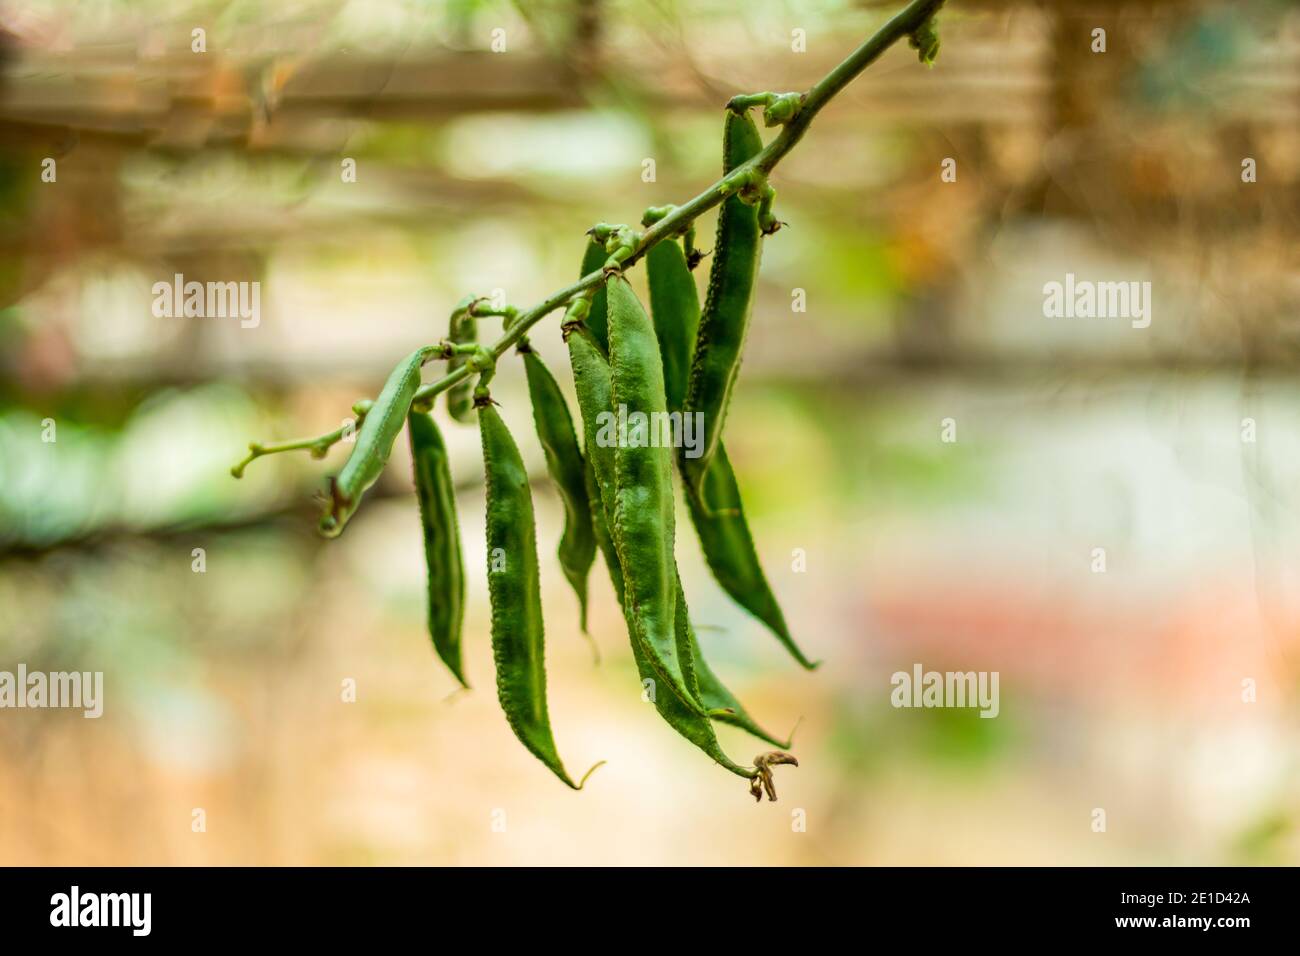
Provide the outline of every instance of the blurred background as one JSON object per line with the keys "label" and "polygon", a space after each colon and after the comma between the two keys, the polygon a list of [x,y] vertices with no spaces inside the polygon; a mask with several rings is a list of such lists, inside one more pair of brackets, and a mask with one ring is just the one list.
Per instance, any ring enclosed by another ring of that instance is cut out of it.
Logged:
{"label": "blurred background", "polygon": [[[1151,864],[1300,862],[1300,9],[1289,3],[952,0],[941,21],[942,53],[932,71],[899,45],[832,103],[774,177],[787,230],[770,239],[727,439],[762,559],[797,639],[824,667],[806,674],[711,581],[683,513],[676,548],[702,642],[717,672],[773,732],[795,725],[799,768],[778,768],[779,802],[759,804],[645,705],[604,570],[592,569],[594,660],[553,553],[564,518],[532,431],[522,372],[507,359],[493,389],[534,473],[553,729],[571,771],[608,759],[581,795],[567,791],[511,736],[493,692],[484,568],[482,470],[476,430],[440,417],[452,452],[469,577],[467,694],[436,661],[425,633],[422,549],[405,444],[340,541],[315,536],[316,495],[344,456],[276,455],[229,477],[247,444],[331,431],[409,349],[444,337],[448,312],[468,292],[529,306],[576,278],[587,226],[693,196],[719,175],[721,106],[733,93],[807,88],[903,4],[851,0],[547,1],[11,2],[4,4],[0,117],[0,669],[104,671],[104,717],[63,710],[0,711],[0,864]],[[1152,322],[1043,318],[1043,285],[1066,276],[1152,283]],[[892,709],[890,674],[925,669],[999,671],[1002,712]],[[178,273],[188,280],[261,282],[261,322],[153,316],[151,286]],[[547,320],[532,339],[571,394],[557,320]],[[743,761],[767,747],[721,727],[723,747]]]}

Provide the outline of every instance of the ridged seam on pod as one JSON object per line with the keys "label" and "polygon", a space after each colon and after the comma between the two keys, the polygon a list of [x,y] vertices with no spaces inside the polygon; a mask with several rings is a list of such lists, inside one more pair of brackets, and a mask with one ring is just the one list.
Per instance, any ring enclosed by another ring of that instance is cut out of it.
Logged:
{"label": "ridged seam on pod", "polygon": [[[735,194],[723,201],[719,215],[708,290],[697,333],[685,403],[686,413],[703,413],[703,437],[700,457],[679,456],[684,478],[698,494],[720,439],[731,394],[740,364],[750,314],[761,251],[761,237],[758,209]],[[724,128],[724,174],[732,171],[762,150],[762,140],[750,116],[727,110]],[[712,502],[704,501],[707,510],[714,510]]]}

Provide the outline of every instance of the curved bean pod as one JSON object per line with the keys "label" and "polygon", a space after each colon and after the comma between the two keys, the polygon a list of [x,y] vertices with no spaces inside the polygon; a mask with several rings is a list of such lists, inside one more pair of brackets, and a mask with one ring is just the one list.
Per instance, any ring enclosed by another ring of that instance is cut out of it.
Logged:
{"label": "curved bean pod", "polygon": [[688,490],[687,503],[707,564],[718,583],[737,603],[765,625],[802,667],[811,670],[819,666],[820,662],[808,659],[791,635],[780,606],[763,571],[744,513],[740,491],[724,447],[720,444],[698,492]]}
{"label": "curved bean pod", "polygon": [[[626,509],[640,504],[644,509],[653,495],[662,495],[656,464],[651,460],[647,468],[654,474],[655,491],[644,493],[632,483],[629,462],[625,459],[620,473],[619,451],[668,451],[664,449],[619,449],[601,437],[603,417],[610,416],[614,407],[613,371],[588,332],[580,328],[569,333],[568,342],[588,457],[593,469],[593,480],[601,496],[606,527],[618,568],[636,567],[636,575],[619,574],[618,595],[626,615],[631,643],[654,668],[658,683],[666,683],[691,711],[707,717],[696,693],[690,692],[678,654],[671,602],[665,609],[661,590],[653,596],[659,603],[648,611],[659,615],[651,621],[645,608],[639,618],[632,595],[641,595],[643,602],[655,588],[672,587],[672,545],[665,546],[663,526],[658,527],[659,542],[646,547],[647,526],[653,527],[661,520],[662,504],[653,512],[642,514],[640,521],[627,515]],[[617,517],[621,489],[625,515],[635,532],[633,549],[622,537]],[[638,564],[629,564],[635,553]],[[669,602],[676,596],[670,591]]]}
{"label": "curved bean pod", "polygon": [[[709,718],[688,707],[676,693],[655,693],[653,700],[656,710],[669,726],[724,768],[742,777],[753,778],[753,771],[733,761],[721,748]],[[699,659],[697,663],[700,676],[699,687],[701,695],[713,701],[713,706],[730,710],[727,714],[718,713],[711,718],[738,725],[765,740],[772,740],[752,720],[735,699]],[[611,581],[622,602],[623,573],[606,529],[602,551]],[[658,685],[657,673],[647,660],[639,645],[633,642],[631,648],[640,679]],[[684,597],[679,597],[680,616],[679,633],[690,645],[694,639],[689,623]],[[598,526],[604,524],[604,515],[593,505],[593,519]],[[742,722],[746,720],[755,730]]]}
{"label": "curved bean pod", "polygon": [[596,548],[587,493],[586,466],[581,453],[567,403],[556,381],[538,355],[528,346],[523,357],[538,438],[543,448],[549,473],[560,494],[565,510],[565,526],[558,549],[558,555],[563,571],[579,600],[581,630],[587,632],[587,583]]}
{"label": "curved bean pod", "polygon": [[429,413],[413,410],[409,413],[407,426],[422,527],[427,570],[428,627],[436,653],[463,686],[469,686],[463,674],[461,638],[465,593],[465,579],[454,491],[446,449],[440,432]]}
{"label": "curved bean pod", "polygon": [[[625,600],[625,578],[618,553],[609,530],[616,499],[612,449],[600,445],[596,440],[598,415],[611,407],[609,366],[583,331],[574,331],[568,339],[588,450],[588,480],[594,532],[604,558],[615,592],[629,619],[629,632],[634,629]],[[688,704],[673,688],[667,688],[665,693],[655,693],[653,700],[656,709],[667,723],[723,767],[740,776],[751,778],[754,772],[732,761],[721,748],[708,717],[702,715],[693,703]],[[676,597],[674,640],[681,656],[693,665],[692,650],[694,646],[685,600],[674,562],[673,572]],[[642,680],[652,680],[656,686],[663,683],[638,642],[634,638],[631,642],[635,662]],[[743,712],[728,692],[716,695],[720,707],[728,708],[739,714]],[[703,695],[703,690],[696,681],[694,666],[688,666],[687,675],[696,694]],[[708,671],[711,689],[720,682]]]}
{"label": "curved bean pod", "polygon": [[415,393],[421,383],[420,369],[442,347],[434,346],[419,349],[409,355],[393,370],[380,393],[367,413],[356,437],[353,451],[339,473],[331,482],[329,504],[317,527],[321,534],[331,538],[339,535],[358,506],[366,490],[373,485],[385,467],[393,445],[410,408]]}
{"label": "curved bean pod", "polygon": [[576,785],[566,772],[554,743],[547,707],[543,625],[533,509],[527,473],[514,440],[490,399],[476,400],[484,455],[487,508],[487,557],[491,620],[491,632],[499,701],[513,731],[524,746],[569,787],[580,790],[591,770]]}
{"label": "curved bean pod", "polygon": [[[736,763],[722,749],[711,724],[714,719],[735,725],[767,741],[774,741],[755,722],[707,666],[699,655],[693,657],[690,677],[697,692],[714,709],[709,717],[703,716],[674,692],[654,693],[653,702],[658,713],[673,729],[724,768],[742,777],[753,778],[753,770]],[[620,603],[624,605],[624,575],[607,526],[605,509],[592,471],[593,490],[592,503],[593,526],[614,588]],[[691,625],[679,577],[676,582],[677,590],[675,636],[681,653],[688,659],[698,648]],[[640,678],[657,686],[661,681],[637,641],[631,641],[632,651]],[[607,489],[612,502],[613,487]]]}
{"label": "curved bean pod", "polygon": [[[684,407],[686,411],[703,413],[703,448],[699,458],[680,458],[684,479],[698,493],[704,483],[704,478],[719,443],[730,397],[739,368],[749,319],[761,251],[761,235],[758,210],[735,194],[725,200],[720,209],[706,302],[700,319]],[[762,140],[749,114],[727,111],[724,129],[724,173],[730,172],[762,150]],[[717,510],[708,501],[708,511]]]}
{"label": "curved bean pod", "polygon": [[[689,511],[707,563],[715,579],[738,604],[766,625],[802,666],[811,669],[818,665],[808,660],[791,636],[781,609],[763,572],[745,516],[737,482],[727,457],[724,444],[720,441],[698,489],[685,481]],[[663,361],[666,394],[670,411],[679,411],[684,400],[686,380],[699,313],[698,295],[686,260],[675,242],[664,242],[653,248],[646,260],[651,296],[651,313]],[[702,702],[709,708],[715,707],[706,697]]]}
{"label": "curved bean pod", "polygon": [[[625,600],[634,635],[652,668],[693,708],[704,711],[686,673],[690,660],[683,661],[676,646],[674,568],[674,499],[672,485],[672,449],[652,440],[648,432],[641,443],[630,431],[614,440],[614,504],[611,527],[613,541],[625,572]],[[657,416],[666,416],[663,369],[652,324],[626,279],[616,275],[607,282],[609,327],[611,410],[626,407],[629,420],[638,413],[647,417],[647,433]]]}

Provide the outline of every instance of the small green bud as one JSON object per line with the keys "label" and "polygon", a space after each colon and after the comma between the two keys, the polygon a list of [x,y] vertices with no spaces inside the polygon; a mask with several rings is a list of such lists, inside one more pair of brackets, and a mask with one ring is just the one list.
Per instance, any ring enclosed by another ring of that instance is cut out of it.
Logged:
{"label": "small green bud", "polygon": [[937,18],[931,17],[915,32],[909,38],[909,44],[913,49],[917,49],[920,62],[928,67],[932,67],[939,52],[940,46],[940,40],[937,29]]}
{"label": "small green bud", "polygon": [[802,104],[803,94],[791,92],[772,96],[765,107],[762,115],[765,126],[769,128],[786,124],[796,116]]}

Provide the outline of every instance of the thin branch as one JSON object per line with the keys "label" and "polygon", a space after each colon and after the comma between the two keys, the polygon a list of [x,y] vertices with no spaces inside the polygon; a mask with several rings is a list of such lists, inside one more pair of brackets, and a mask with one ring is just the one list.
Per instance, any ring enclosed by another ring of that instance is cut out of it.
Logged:
{"label": "thin branch", "polygon": [[[324,458],[331,446],[341,440],[350,431],[349,426],[345,425],[334,431],[320,436],[271,444],[250,443],[247,456],[230,469],[233,477],[241,478],[247,466],[257,458],[294,450],[309,449],[313,458]],[[355,430],[356,421],[351,430]]]}
{"label": "thin branch", "polygon": [[[818,112],[835,96],[897,41],[917,30],[935,15],[945,0],[913,0],[804,95],[799,110],[776,137],[756,156],[685,203],[678,206],[643,233],[633,252],[623,262],[623,268],[631,267],[659,242],[676,235],[734,191],[733,184],[752,169],[768,175],[803,137]],[[498,359],[523,337],[532,326],[576,296],[603,283],[605,273],[597,269],[518,317],[490,349]],[[417,393],[417,400],[426,401],[468,376],[470,372],[463,367],[440,380],[423,386]]]}
{"label": "thin branch", "polygon": [[[784,123],[781,132],[756,155],[693,198],[678,206],[639,235],[631,253],[622,258],[621,266],[625,269],[635,264],[660,242],[680,234],[702,215],[736,192],[756,174],[766,177],[804,136],[812,121],[824,106],[897,41],[914,33],[927,24],[945,0],[913,0],[910,4],[892,18],[843,61],[798,99],[797,109]],[[531,327],[575,298],[602,284],[606,278],[604,270],[596,270],[557,292],[511,321],[499,339],[488,348],[497,360],[525,337]],[[475,373],[469,365],[463,365],[438,380],[422,386],[415,394],[414,402],[427,406],[435,396]]]}

